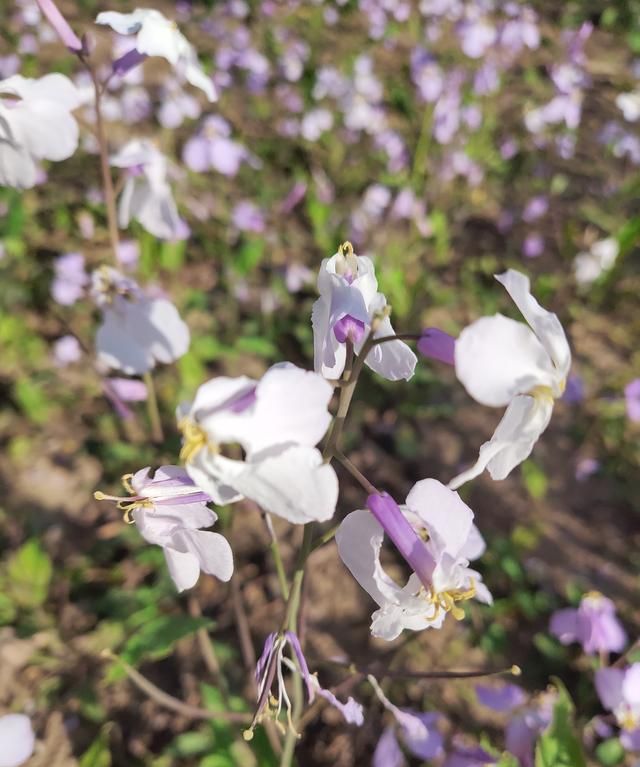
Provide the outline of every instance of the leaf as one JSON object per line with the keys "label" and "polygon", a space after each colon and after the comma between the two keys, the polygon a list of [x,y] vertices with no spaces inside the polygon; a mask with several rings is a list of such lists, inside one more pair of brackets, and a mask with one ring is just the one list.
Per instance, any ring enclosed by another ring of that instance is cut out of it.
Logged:
{"label": "leaf", "polygon": [[573,703],[566,689],[560,680],[555,679],[554,683],[558,692],[558,698],[553,709],[553,718],[550,726],[540,737],[536,746],[535,761],[535,767],[586,767],[586,761],[579,736],[575,728]]}
{"label": "leaf", "polygon": [[109,746],[109,733],[112,725],[106,724],[102,729],[99,735],[81,757],[79,763],[79,767],[111,767],[112,761]]}
{"label": "leaf", "polygon": [[521,468],[523,480],[528,493],[535,500],[540,500],[545,497],[548,486],[548,481],[545,473],[542,468],[531,460],[527,460],[521,464]]}
{"label": "leaf", "polygon": [[598,760],[606,767],[613,767],[619,764],[624,760],[625,754],[625,749],[617,738],[611,738],[600,743],[595,750],[595,754]]}
{"label": "leaf", "polygon": [[[163,615],[142,624],[136,633],[128,639],[120,653],[120,657],[134,668],[144,660],[157,660],[168,656],[172,651],[176,642],[188,635],[195,633],[198,629],[210,627],[213,622],[206,618],[198,618],[185,615]],[[114,681],[124,677],[125,672],[117,663],[112,666],[107,675],[108,681]]]}
{"label": "leaf", "polygon": [[49,556],[41,547],[37,539],[32,539],[24,544],[9,560],[7,571],[9,582],[8,586],[13,599],[20,607],[33,608],[41,606],[46,600],[52,575],[52,566]]}

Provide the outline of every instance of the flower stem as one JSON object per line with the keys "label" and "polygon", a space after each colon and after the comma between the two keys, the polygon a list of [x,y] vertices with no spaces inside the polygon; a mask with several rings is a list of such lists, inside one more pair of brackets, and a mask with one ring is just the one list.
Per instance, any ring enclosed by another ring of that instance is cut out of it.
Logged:
{"label": "flower stem", "polygon": [[151,372],[147,372],[142,376],[147,388],[147,410],[151,426],[152,438],[153,442],[160,444],[164,442],[164,436],[153,379]]}
{"label": "flower stem", "polygon": [[96,125],[96,137],[98,144],[103,190],[107,213],[107,222],[110,242],[116,264],[120,266],[119,251],[119,233],[118,229],[115,194],[109,163],[107,141],[102,112],[102,97],[103,91],[95,68],[87,59],[81,56],[93,82],[94,90]]}
{"label": "flower stem", "polygon": [[265,523],[271,539],[270,550],[273,558],[276,571],[282,596],[285,601],[289,599],[290,590],[282,558],[278,539],[269,514],[264,514]]}

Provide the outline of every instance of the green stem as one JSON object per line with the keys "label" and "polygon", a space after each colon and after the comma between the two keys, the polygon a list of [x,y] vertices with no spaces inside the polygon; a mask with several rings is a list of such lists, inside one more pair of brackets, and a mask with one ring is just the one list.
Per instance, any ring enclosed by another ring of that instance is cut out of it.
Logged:
{"label": "green stem", "polygon": [[285,570],[282,558],[278,539],[268,514],[265,514],[265,522],[271,538],[270,550],[273,557],[275,567],[282,596],[285,601],[289,599],[290,589]]}
{"label": "green stem", "polygon": [[147,388],[147,410],[151,427],[152,439],[155,443],[161,444],[164,440],[164,436],[153,379],[150,371],[144,374],[143,379]]}
{"label": "green stem", "polygon": [[423,191],[417,187],[419,179],[424,175],[424,172],[430,140],[431,128],[431,114],[429,109],[426,105],[424,108],[420,132],[414,156],[414,160],[411,173],[411,185],[418,194]]}

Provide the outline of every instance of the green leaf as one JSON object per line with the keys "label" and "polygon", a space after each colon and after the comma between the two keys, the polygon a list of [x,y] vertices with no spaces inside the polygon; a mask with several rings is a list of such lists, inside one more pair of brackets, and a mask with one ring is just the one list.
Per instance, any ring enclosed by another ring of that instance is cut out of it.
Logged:
{"label": "green leaf", "polygon": [[79,763],[79,767],[111,767],[112,760],[109,745],[109,733],[112,725],[106,724],[102,729],[99,735],[81,757]]}
{"label": "green leaf", "polygon": [[7,571],[9,581],[8,589],[16,604],[26,608],[33,608],[41,606],[46,600],[52,573],[52,565],[49,557],[35,538],[22,545],[9,560]]}
{"label": "green leaf", "polygon": [[505,752],[500,758],[498,762],[496,763],[496,767],[519,767],[519,761],[516,757],[511,754]]}
{"label": "green leaf", "polygon": [[50,399],[45,390],[41,385],[27,378],[22,378],[15,383],[14,390],[14,395],[18,404],[28,418],[36,424],[43,424],[48,420],[50,411],[49,403]]}
{"label": "green leaf", "polygon": [[546,475],[542,468],[531,460],[527,460],[521,464],[521,470],[524,483],[528,493],[535,500],[540,500],[545,497],[548,487],[548,483]]}
{"label": "green leaf", "polygon": [[[157,660],[168,656],[172,651],[176,642],[202,628],[210,627],[213,623],[209,619],[192,617],[185,615],[163,615],[142,624],[136,632],[125,644],[120,653],[120,657],[132,666],[136,666],[144,660]],[[125,673],[116,662],[111,668],[107,676],[108,681],[114,681],[123,677]]]}
{"label": "green leaf", "polygon": [[246,275],[255,268],[260,262],[263,256],[265,248],[264,240],[260,239],[251,239],[244,243],[234,261],[234,266],[241,275]]}
{"label": "green leaf", "polygon": [[598,760],[606,767],[613,767],[621,763],[625,757],[625,749],[617,738],[611,738],[600,743],[595,750],[595,754]]}
{"label": "green leaf", "polygon": [[553,718],[550,726],[540,737],[536,746],[535,761],[535,767],[586,767],[586,759],[582,747],[581,740],[576,730],[574,719],[574,708],[573,703],[564,685],[557,678],[554,682],[558,692],[558,697],[553,709]]}

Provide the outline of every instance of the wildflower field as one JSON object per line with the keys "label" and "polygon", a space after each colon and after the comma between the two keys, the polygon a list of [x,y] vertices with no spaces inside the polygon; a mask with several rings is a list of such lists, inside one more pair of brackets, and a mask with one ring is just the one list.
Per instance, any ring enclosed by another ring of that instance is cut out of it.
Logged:
{"label": "wildflower field", "polygon": [[0,12],[0,767],[607,767],[640,765],[640,85],[640,1],[456,0],[159,0],[155,5],[88,0],[2,0]]}

